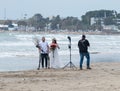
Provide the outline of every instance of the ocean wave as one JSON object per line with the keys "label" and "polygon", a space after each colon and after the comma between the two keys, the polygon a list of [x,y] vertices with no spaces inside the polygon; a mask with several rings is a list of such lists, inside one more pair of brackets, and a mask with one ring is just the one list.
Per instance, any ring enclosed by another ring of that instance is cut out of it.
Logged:
{"label": "ocean wave", "polygon": [[2,47],[7,46],[33,46],[35,44],[31,41],[25,41],[13,42],[8,41],[10,42],[4,42],[6,41],[2,42],[1,41],[0,46],[4,46]]}
{"label": "ocean wave", "polygon": [[27,52],[4,52],[0,53],[0,58],[7,57],[35,57],[39,56],[39,55],[36,50],[36,52],[31,52],[25,51]]}

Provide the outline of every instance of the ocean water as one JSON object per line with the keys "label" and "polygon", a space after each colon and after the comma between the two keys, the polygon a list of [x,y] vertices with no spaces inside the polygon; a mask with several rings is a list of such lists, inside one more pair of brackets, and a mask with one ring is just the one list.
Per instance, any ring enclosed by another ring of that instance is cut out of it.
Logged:
{"label": "ocean water", "polygon": [[[71,38],[71,52],[72,56],[71,57],[71,61],[77,66],[79,66],[79,53],[77,45],[78,42],[81,37],[81,35],[77,34],[56,34],[40,33],[42,34],[31,33],[5,32],[1,32],[0,35],[0,71],[12,71],[27,70],[36,69],[38,65],[38,57],[39,55],[38,50],[35,46],[34,42],[34,38],[41,40],[41,37],[44,36],[46,37],[46,40],[50,45],[52,38],[56,38],[60,47],[59,52],[60,59],[63,67],[70,61],[70,51],[68,47],[69,43],[69,41],[67,37],[70,36]],[[119,54],[120,56],[120,36],[118,35],[86,35],[86,36],[89,41],[91,45],[89,49],[90,54],[91,58],[91,62],[107,62],[120,61]]]}

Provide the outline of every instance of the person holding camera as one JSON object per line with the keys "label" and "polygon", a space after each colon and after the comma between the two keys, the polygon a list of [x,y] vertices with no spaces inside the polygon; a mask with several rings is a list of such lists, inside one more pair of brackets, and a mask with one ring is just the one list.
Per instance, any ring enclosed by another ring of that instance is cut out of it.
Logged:
{"label": "person holding camera", "polygon": [[90,45],[89,41],[87,40],[85,35],[82,35],[82,40],[81,38],[78,42],[78,46],[80,55],[80,70],[84,69],[82,67],[84,56],[86,57],[87,61],[87,69],[91,69],[90,66],[90,56],[88,50],[88,48]]}

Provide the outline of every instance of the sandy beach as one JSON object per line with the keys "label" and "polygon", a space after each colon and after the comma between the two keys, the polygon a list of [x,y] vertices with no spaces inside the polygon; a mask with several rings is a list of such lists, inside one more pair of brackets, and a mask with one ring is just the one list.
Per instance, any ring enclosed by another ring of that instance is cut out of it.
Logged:
{"label": "sandy beach", "polygon": [[120,62],[101,62],[97,63],[92,63],[91,68],[92,66],[92,70],[87,70],[85,66],[83,70],[75,69],[70,68],[72,69],[67,68],[63,69],[42,69],[38,70],[20,71],[4,72],[0,72],[0,91],[120,91]]}

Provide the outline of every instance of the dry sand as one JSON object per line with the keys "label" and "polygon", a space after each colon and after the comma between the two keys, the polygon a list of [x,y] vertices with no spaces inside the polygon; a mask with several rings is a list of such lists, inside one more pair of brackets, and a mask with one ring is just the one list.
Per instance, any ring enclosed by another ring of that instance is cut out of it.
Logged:
{"label": "dry sand", "polygon": [[120,63],[113,63],[109,62],[107,63],[96,63],[92,64],[92,70],[87,70],[84,66],[84,69],[83,70],[75,69],[67,69],[69,68],[61,69],[46,69],[36,70],[26,71],[8,72],[0,72],[0,91],[120,91]]}

